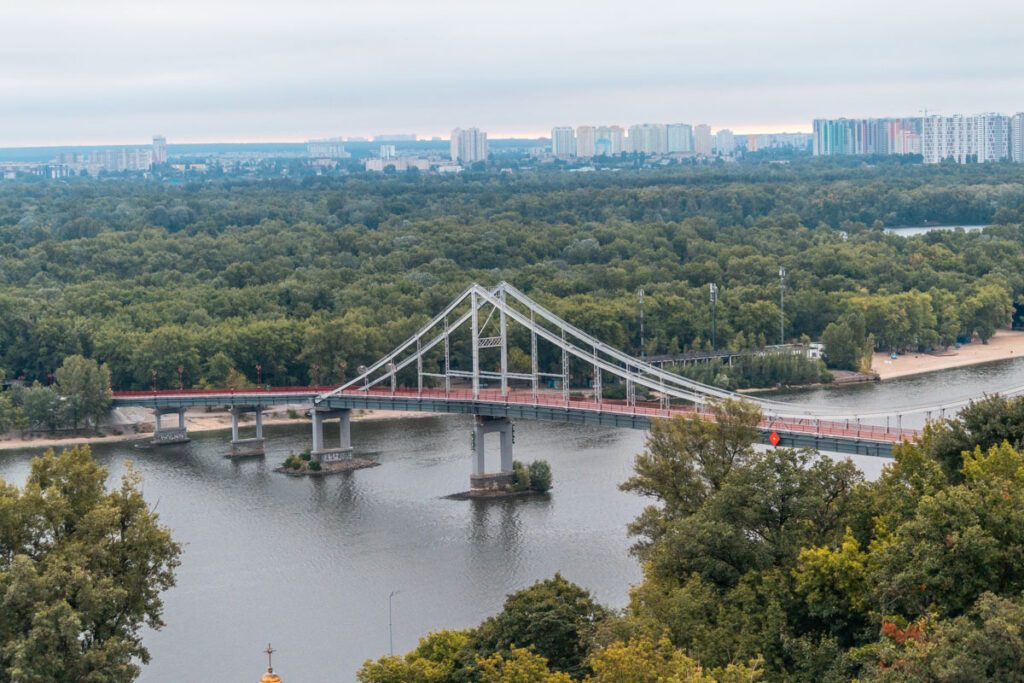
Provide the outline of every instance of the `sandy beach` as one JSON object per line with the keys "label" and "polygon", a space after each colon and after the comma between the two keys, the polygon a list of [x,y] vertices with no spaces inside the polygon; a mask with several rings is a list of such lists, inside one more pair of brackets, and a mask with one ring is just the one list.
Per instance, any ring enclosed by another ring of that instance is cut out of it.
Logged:
{"label": "sandy beach", "polygon": [[[103,427],[104,434],[99,436],[72,436],[62,437],[44,436],[29,438],[15,436],[0,439],[0,451],[27,448],[67,447],[79,444],[95,444],[142,440],[151,437],[154,428],[152,411],[144,408],[120,408],[112,412],[112,423]],[[186,426],[190,433],[218,431],[228,431],[231,427],[231,413],[221,411],[213,412],[197,409],[186,413]],[[288,406],[282,406],[264,413],[263,426],[309,422],[304,413],[308,406],[290,406],[299,416],[294,418],[288,416]],[[434,416],[431,413],[356,410],[352,421],[361,421]],[[243,416],[241,422],[242,428],[249,434],[254,423],[254,418],[251,413]]]}
{"label": "sandy beach", "polygon": [[985,345],[977,341],[964,345],[960,349],[950,348],[948,352],[940,352],[932,354],[922,353],[910,353],[900,356],[894,360],[884,353],[875,353],[872,362],[872,368],[882,381],[895,378],[938,371],[953,368],[1013,358],[1024,355],[1024,332],[1018,331],[1000,330]]}

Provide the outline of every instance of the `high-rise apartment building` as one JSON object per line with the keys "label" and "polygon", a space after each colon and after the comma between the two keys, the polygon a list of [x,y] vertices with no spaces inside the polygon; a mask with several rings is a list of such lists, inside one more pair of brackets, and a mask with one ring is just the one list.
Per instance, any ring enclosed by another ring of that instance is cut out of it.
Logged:
{"label": "high-rise apartment building", "polygon": [[457,128],[452,130],[450,142],[450,154],[453,161],[469,164],[486,160],[488,156],[487,133],[474,127],[466,129]]}
{"label": "high-rise apartment building", "polygon": [[1010,117],[993,113],[987,113],[976,116],[975,132],[977,141],[977,163],[996,162],[1008,158],[1010,151],[1010,133],[1009,129]]}
{"label": "high-rise apartment building", "polygon": [[629,127],[628,143],[629,148],[633,153],[654,154],[663,154],[668,151],[667,126],[663,124],[638,124]]}
{"label": "high-rise apartment building", "polygon": [[950,159],[960,163],[976,162],[981,163],[994,162],[1013,157],[1013,134],[1011,117],[992,113],[973,116],[954,115],[950,116],[933,116],[924,117],[921,138],[921,144],[924,163],[935,164]]}
{"label": "high-rise apartment building", "polygon": [[167,163],[167,145],[166,138],[163,136],[154,135],[152,142],[152,165],[161,165]]}
{"label": "high-rise apartment building", "polygon": [[616,156],[622,154],[626,149],[625,140],[626,142],[625,130],[620,126],[600,126],[596,129],[595,150],[595,155],[600,156]]}
{"label": "high-rise apartment building", "polygon": [[1024,163],[1024,113],[1018,113],[1010,118],[1010,157],[1013,162],[1020,163]]}
{"label": "high-rise apartment building", "polygon": [[693,129],[691,125],[687,124],[669,124],[667,127],[667,150],[670,153],[683,152],[693,152]]}
{"label": "high-rise apartment building", "polygon": [[694,150],[697,155],[710,156],[713,150],[713,139],[710,126],[706,124],[699,124],[694,129]]}
{"label": "high-rise apartment building", "polygon": [[381,144],[379,151],[379,158],[382,160],[392,160],[397,158],[397,149],[395,144]]}
{"label": "high-rise apartment building", "polygon": [[849,155],[880,155],[920,153],[911,150],[916,149],[916,140],[921,131],[921,118],[895,118],[849,119],[815,119],[813,126],[813,155],[818,156]]}
{"label": "high-rise apartment building", "polygon": [[596,156],[596,128],[593,126],[580,126],[576,128],[576,156],[584,158],[590,158]]}
{"label": "high-rise apartment building", "polygon": [[572,127],[566,126],[553,127],[551,132],[552,146],[552,152],[555,156],[564,157],[576,156],[576,142],[574,132]]}
{"label": "high-rise apartment building", "polygon": [[715,148],[718,154],[730,156],[735,152],[736,146],[735,137],[732,131],[728,129],[720,129],[715,136]]}

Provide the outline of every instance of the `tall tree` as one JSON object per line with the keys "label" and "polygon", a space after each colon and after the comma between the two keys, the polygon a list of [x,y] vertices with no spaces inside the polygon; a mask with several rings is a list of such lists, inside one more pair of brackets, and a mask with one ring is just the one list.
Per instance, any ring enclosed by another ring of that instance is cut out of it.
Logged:
{"label": "tall tree", "polygon": [[110,408],[111,399],[110,370],[106,365],[99,365],[93,360],[78,355],[67,357],[56,373],[57,389],[66,403],[66,413],[76,431],[81,419],[91,420],[94,427],[98,426]]}
{"label": "tall tree", "polygon": [[34,460],[27,483],[22,489],[0,482],[0,509],[7,511],[0,518],[0,682],[76,683],[88,680],[127,683],[134,680],[150,656],[142,641],[142,629],[163,627],[161,592],[172,586],[181,550],[141,496],[139,475],[129,468],[117,490],[105,491],[107,471],[94,461],[87,446],[55,454],[52,450]]}

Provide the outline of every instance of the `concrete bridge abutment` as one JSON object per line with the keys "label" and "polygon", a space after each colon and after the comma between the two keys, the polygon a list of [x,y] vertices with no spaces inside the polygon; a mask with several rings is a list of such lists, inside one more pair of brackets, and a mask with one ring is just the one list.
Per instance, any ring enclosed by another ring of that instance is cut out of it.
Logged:
{"label": "concrete bridge abutment", "polygon": [[[186,407],[164,407],[160,408],[154,408],[155,428],[151,443],[155,445],[167,445],[185,443],[189,441],[185,420]],[[163,415],[178,414],[177,426],[164,423]]]}
{"label": "concrete bridge abutment", "polygon": [[[262,414],[264,408],[260,405],[254,406],[239,406],[231,408],[231,442],[229,456],[234,457],[260,456],[265,455],[265,439],[263,435]],[[255,415],[255,437],[245,438],[240,438],[240,419],[242,415],[252,411]]]}
{"label": "concrete bridge abutment", "polygon": [[[473,470],[470,479],[470,491],[495,490],[503,490],[512,484],[513,474],[513,459],[514,425],[508,417],[493,417],[476,415],[473,436],[474,453]],[[500,441],[500,471],[490,473],[486,471],[485,445],[486,435],[490,433],[498,433]]]}
{"label": "concrete bridge abutment", "polygon": [[[314,406],[311,411],[312,421],[312,444],[311,455],[314,460],[320,463],[351,459],[353,451],[351,443],[351,409],[335,409],[319,408]],[[339,441],[337,447],[329,446],[325,439],[324,422],[333,419],[339,419]]]}

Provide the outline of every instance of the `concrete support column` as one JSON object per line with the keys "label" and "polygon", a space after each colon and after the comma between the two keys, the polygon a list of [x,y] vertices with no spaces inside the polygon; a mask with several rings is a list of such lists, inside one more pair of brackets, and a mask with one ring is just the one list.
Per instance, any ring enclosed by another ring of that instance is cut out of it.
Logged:
{"label": "concrete support column", "polygon": [[[261,456],[265,454],[265,442],[262,429],[262,406],[236,406],[231,409],[231,429],[232,436],[229,457],[238,457]],[[240,421],[241,415],[248,412],[255,412],[255,437],[247,438],[242,438],[240,434]]]}
{"label": "concrete support column", "polygon": [[351,450],[351,410],[343,410],[339,417],[339,445],[342,450]]}
{"label": "concrete support column", "polygon": [[473,474],[479,476],[485,474],[485,435],[486,433],[478,419],[474,427],[474,437],[475,455],[473,465]]}
{"label": "concrete support column", "polygon": [[500,444],[501,472],[510,474],[513,470],[513,426],[511,422],[507,422],[500,432]]}
{"label": "concrete support column", "polygon": [[324,445],[323,423],[324,415],[321,411],[314,409],[312,412],[312,452],[314,453],[323,451]]}
{"label": "concrete support column", "polygon": [[[352,458],[351,431],[351,409],[323,409],[313,408],[312,413],[312,444],[311,455],[319,462],[327,462]],[[335,418],[339,419],[339,444],[335,448],[326,444],[324,433],[324,421]]]}
{"label": "concrete support column", "polygon": [[[177,444],[189,442],[185,421],[186,407],[172,407],[154,407],[155,429],[151,443],[155,445]],[[162,419],[163,415],[177,413],[178,417],[178,426],[167,426]]]}
{"label": "concrete support column", "polygon": [[[513,467],[513,423],[506,417],[493,417],[477,415],[474,426],[474,454],[472,472],[470,479],[471,490],[502,489],[511,484]],[[485,443],[486,435],[495,432],[499,434],[500,442],[500,470],[494,474],[486,472],[485,453]]]}

